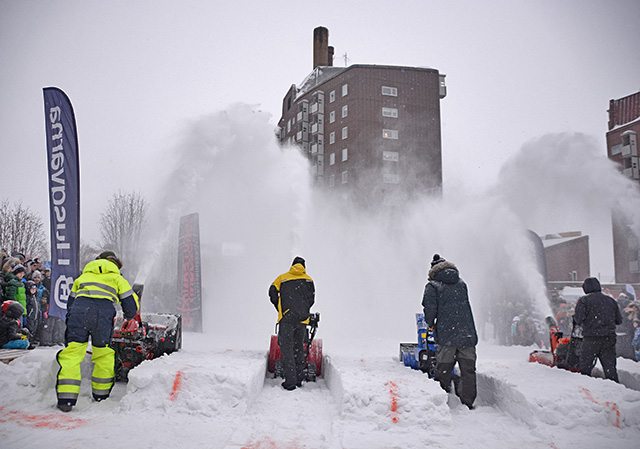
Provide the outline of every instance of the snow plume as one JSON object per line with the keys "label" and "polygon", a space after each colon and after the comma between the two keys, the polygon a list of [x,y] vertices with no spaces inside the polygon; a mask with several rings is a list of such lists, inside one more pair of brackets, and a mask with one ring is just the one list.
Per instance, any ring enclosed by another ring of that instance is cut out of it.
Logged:
{"label": "snow plume", "polygon": [[[592,275],[597,276],[602,265],[612,266],[612,248],[609,240],[601,237],[611,234],[611,212],[616,207],[621,207],[629,213],[636,234],[640,226],[640,194],[636,185],[618,171],[616,164],[608,160],[593,138],[580,134],[548,134],[525,144],[520,152],[506,163],[501,171],[499,183],[495,190],[527,227],[534,230],[540,235],[565,231],[581,231],[590,238]],[[612,282],[611,278],[604,278],[601,282]]]}
{"label": "snow plume", "polygon": [[[495,307],[503,307],[502,302],[511,301],[541,316],[549,314],[542,277],[536,270],[532,245],[520,220],[495,197],[474,197],[450,194],[445,201],[438,198],[424,198],[406,205],[401,211],[384,209],[359,213],[339,206],[324,197],[322,207],[310,208],[301,242],[302,253],[307,257],[307,269],[316,282],[317,300],[316,309],[322,312],[321,324],[323,335],[370,339],[394,337],[399,342],[416,340],[415,313],[422,311],[421,300],[434,252],[455,264],[469,287],[471,302],[480,332]],[[506,332],[511,320],[511,315],[504,326]]]}
{"label": "snow plume", "polygon": [[297,223],[308,200],[309,185],[308,164],[298,150],[280,148],[275,139],[274,128],[269,122],[270,116],[244,104],[235,104],[223,111],[202,118],[191,123],[178,144],[166,160],[172,168],[162,183],[157,202],[154,237],[154,257],[149,258],[149,268],[155,275],[150,283],[163,287],[163,291],[153,293],[167,312],[175,312],[175,258],[178,236],[178,224],[181,216],[195,212],[200,214],[204,330],[227,334],[242,331],[247,322],[251,328],[259,321],[265,334],[272,331],[276,313],[268,300],[267,289],[275,277],[289,268],[294,256]]}
{"label": "snow plume", "polygon": [[175,256],[159,248],[175,246],[179,216],[194,212],[200,213],[204,324],[205,332],[244,343],[248,349],[266,348],[276,320],[276,312],[269,301],[267,291],[274,278],[289,269],[293,257],[300,254],[316,284],[316,304],[312,310],[321,312],[319,335],[329,348],[343,336],[368,341],[381,337],[405,341],[415,341],[415,313],[421,311],[422,294],[434,252],[457,265],[468,287],[481,339],[487,322],[507,332],[514,313],[530,312],[542,317],[549,313],[543,280],[536,267],[534,248],[526,230],[531,229],[540,234],[569,229],[583,229],[602,214],[605,223],[610,224],[608,202],[616,189],[628,188],[606,159],[599,158],[592,142],[583,136],[549,135],[527,144],[503,169],[499,185],[487,192],[463,193],[446,186],[444,198],[420,198],[395,209],[385,207],[364,211],[345,204],[341,198],[311,189],[311,178],[307,161],[296,148],[280,148],[268,116],[245,105],[234,105],[226,110],[193,122],[173,154],[175,159],[160,196],[164,205],[155,223],[161,225],[167,245],[157,244],[157,254],[168,254],[165,265],[153,270],[168,287],[158,294],[167,296],[165,312],[175,299]]}

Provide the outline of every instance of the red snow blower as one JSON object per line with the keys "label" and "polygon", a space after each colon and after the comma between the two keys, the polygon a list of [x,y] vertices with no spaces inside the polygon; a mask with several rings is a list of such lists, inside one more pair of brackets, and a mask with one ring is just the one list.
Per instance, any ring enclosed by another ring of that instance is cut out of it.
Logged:
{"label": "red snow blower", "polygon": [[573,322],[570,337],[563,337],[563,332],[552,317],[547,317],[546,322],[549,327],[550,337],[550,351],[544,350],[537,350],[530,353],[529,362],[536,362],[553,367],[553,366],[575,372],[579,372],[579,361],[582,343],[582,327]]}
{"label": "red snow blower", "polygon": [[[320,313],[312,313],[306,328],[307,332],[305,336],[304,349],[306,352],[306,358],[305,379],[309,382],[315,382],[317,377],[322,375],[322,339],[315,339],[315,337],[320,319]],[[282,364],[280,347],[278,343],[277,330],[275,335],[271,335],[268,363],[267,368],[268,372],[273,373],[273,378],[284,377],[284,369]]]}
{"label": "red snow blower", "polygon": [[[137,366],[145,360],[149,360],[180,350],[182,343],[182,315],[158,313],[141,314],[139,309],[136,316],[125,325],[124,317],[120,316],[115,318],[113,337],[110,346],[115,352],[116,358],[116,381],[126,381],[130,370]],[[134,284],[132,288],[137,295],[141,304],[143,284]]]}

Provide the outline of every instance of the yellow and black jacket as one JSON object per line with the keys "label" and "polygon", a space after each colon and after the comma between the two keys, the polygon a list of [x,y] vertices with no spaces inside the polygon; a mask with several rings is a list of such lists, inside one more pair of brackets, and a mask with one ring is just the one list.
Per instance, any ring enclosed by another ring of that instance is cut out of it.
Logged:
{"label": "yellow and black jacket", "polygon": [[310,309],[314,303],[315,299],[315,288],[312,278],[306,274],[305,267],[299,263],[295,263],[288,272],[278,276],[269,289],[269,296],[272,303],[278,311],[278,323],[282,321],[290,323],[299,322],[308,323]]}

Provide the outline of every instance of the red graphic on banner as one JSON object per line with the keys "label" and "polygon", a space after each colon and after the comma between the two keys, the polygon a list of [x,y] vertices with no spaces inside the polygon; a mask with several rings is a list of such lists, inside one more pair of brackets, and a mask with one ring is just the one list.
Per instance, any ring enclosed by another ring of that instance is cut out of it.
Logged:
{"label": "red graphic on banner", "polygon": [[183,328],[188,331],[201,332],[202,328],[201,278],[200,250],[199,233],[199,215],[196,213],[182,217],[180,225],[179,244],[178,279],[178,310],[182,317]]}

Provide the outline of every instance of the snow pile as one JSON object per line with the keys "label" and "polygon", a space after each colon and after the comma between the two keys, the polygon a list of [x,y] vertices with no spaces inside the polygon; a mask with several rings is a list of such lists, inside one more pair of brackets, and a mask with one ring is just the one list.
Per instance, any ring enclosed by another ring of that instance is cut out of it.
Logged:
{"label": "snow pile", "polygon": [[[443,393],[438,384],[421,373],[403,366],[397,359],[398,342],[370,340],[369,345],[343,340],[338,348],[325,344],[324,377],[290,393],[279,386],[282,380],[266,375],[267,349],[244,348],[244,342],[237,340],[222,341],[207,334],[185,334],[183,350],[143,363],[130,372],[130,382],[116,384],[109,399],[98,404],[91,400],[90,384],[91,366],[89,354],[81,366],[83,378],[79,402],[70,414],[55,410],[56,348],[38,348],[8,365],[0,364],[0,437],[3,447],[42,448],[91,447],[95,449],[129,447],[134,440],[136,449],[167,447],[167,442],[182,447],[196,448],[297,449],[327,448],[374,449],[401,449],[489,447],[499,449],[518,447],[549,448],[637,448],[640,440],[640,392],[626,385],[528,362],[529,347],[478,346],[478,397],[475,411],[468,410],[455,395]],[[640,364],[619,359],[619,378],[638,382]]]}
{"label": "snow pile", "polygon": [[165,413],[169,411],[209,417],[221,415],[243,415],[251,403],[259,394],[263,385],[266,366],[266,353],[247,351],[193,352],[186,350],[152,360],[145,361],[130,372],[126,395],[121,402],[122,411],[129,413]]}
{"label": "snow pile", "polygon": [[394,357],[369,357],[356,359],[344,356],[325,357],[325,377],[329,388],[340,411],[340,420],[336,426],[339,430],[342,447],[357,448],[365,448],[372,447],[372,443],[382,447],[394,447],[405,438],[406,433],[421,429],[420,433],[438,433],[451,430],[451,417],[447,402],[448,396],[436,382],[426,381],[425,375],[404,366]]}
{"label": "snow pile", "polygon": [[[640,427],[640,392],[601,378],[584,376],[564,370],[535,363],[530,363],[523,357],[515,362],[513,356],[518,352],[523,352],[523,347],[499,347],[500,353],[496,352],[494,346],[489,357],[481,357],[478,366],[478,392],[480,404],[495,407],[533,429],[553,429],[549,436],[559,438],[569,434],[578,447],[626,447],[624,441],[627,436],[619,430],[632,429],[635,433]],[[635,371],[631,372],[619,367],[619,377],[635,378],[640,371],[638,364],[618,358],[622,365]],[[612,440],[620,439],[619,445],[613,444]],[[601,441],[601,446],[595,445],[594,441]]]}

